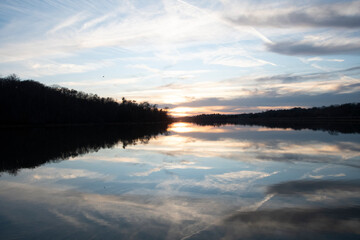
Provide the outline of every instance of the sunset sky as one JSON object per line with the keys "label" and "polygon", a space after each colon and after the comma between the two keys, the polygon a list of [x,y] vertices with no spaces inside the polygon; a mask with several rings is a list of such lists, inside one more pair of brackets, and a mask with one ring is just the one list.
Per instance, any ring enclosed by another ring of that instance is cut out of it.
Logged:
{"label": "sunset sky", "polygon": [[125,98],[138,101],[146,101],[164,107],[169,107],[172,114],[178,116],[205,113],[241,113],[296,106],[319,106],[352,102],[360,102],[360,1],[313,0],[299,1],[281,1],[181,0],[98,1],[2,0],[0,6],[0,72],[2,77],[14,73],[23,79],[32,79],[50,86],[57,85],[116,99]]}

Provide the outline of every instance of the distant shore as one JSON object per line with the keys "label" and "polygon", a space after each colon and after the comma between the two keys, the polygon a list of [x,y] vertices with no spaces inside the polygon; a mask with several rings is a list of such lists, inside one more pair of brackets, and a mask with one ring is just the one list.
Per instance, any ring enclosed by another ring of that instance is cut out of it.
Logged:
{"label": "distant shore", "polygon": [[212,126],[229,124],[242,125],[254,125],[272,128],[290,128],[295,130],[306,129],[345,133],[360,133],[360,103],[349,103],[345,104],[325,107],[301,108],[296,108],[285,110],[270,110],[258,113],[249,113],[229,115],[225,114],[205,114],[194,116],[177,118],[176,121],[189,122],[201,125],[214,125]]}
{"label": "distant shore", "polygon": [[[254,122],[258,121],[271,122],[297,122],[301,121],[312,122],[327,122],[325,121],[336,122],[349,123],[353,122],[360,123],[360,117],[323,117],[290,117],[284,118],[286,117],[264,117],[248,118],[244,118],[238,117],[240,118],[231,118],[220,120],[208,120],[210,123],[212,121],[222,122],[220,121],[227,122],[249,122],[254,121]],[[180,121],[187,122],[195,122],[196,120],[191,117],[179,117],[174,119],[178,122]],[[207,120],[203,120],[205,123]]]}

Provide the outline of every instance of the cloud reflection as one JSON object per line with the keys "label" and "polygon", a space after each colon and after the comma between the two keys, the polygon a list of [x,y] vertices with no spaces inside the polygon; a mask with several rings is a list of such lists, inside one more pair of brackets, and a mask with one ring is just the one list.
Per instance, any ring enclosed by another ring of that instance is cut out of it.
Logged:
{"label": "cloud reflection", "polygon": [[358,217],[360,213],[360,207],[345,207],[341,208],[313,208],[309,209],[293,208],[253,211],[236,213],[226,219],[223,223],[202,232],[192,237],[191,239],[239,239],[239,237],[246,239],[337,239],[357,239],[360,233],[358,226],[360,222]]}
{"label": "cloud reflection", "polygon": [[147,171],[143,172],[139,172],[131,174],[130,176],[148,176],[153,173],[156,172],[158,172],[162,170],[166,170],[183,169],[194,169],[207,170],[212,169],[212,167],[200,166],[191,165],[196,163],[195,162],[183,161],[182,160],[179,164],[177,163],[168,163],[164,162],[161,166],[153,168]]}
{"label": "cloud reflection", "polygon": [[[27,184],[3,183],[0,187],[0,203],[8,208],[2,210],[0,219],[10,219],[18,223],[23,223],[16,228],[22,232],[23,236],[31,236],[39,239],[44,238],[44,230],[33,226],[46,223],[47,230],[59,237],[76,236],[83,238],[122,238],[141,239],[145,238],[156,239],[179,239],[187,235],[191,235],[212,223],[223,213],[227,205],[217,200],[182,197],[177,196],[173,198],[161,196],[127,195],[123,196],[103,195],[76,192],[72,190],[62,191],[37,187]],[[8,232],[2,232],[2,236],[6,238],[12,235]],[[29,213],[26,218],[21,212]],[[31,232],[24,230],[28,228],[33,228]],[[18,208],[14,213],[13,208]],[[36,220],[31,217],[36,215]]]}
{"label": "cloud reflection", "polygon": [[267,188],[267,193],[281,196],[292,197],[297,197],[302,196],[306,197],[308,201],[335,202],[340,203],[340,201],[344,202],[346,200],[348,203],[352,199],[360,198],[360,181],[358,180],[346,181],[342,180],[338,181],[332,180],[297,180],[295,181],[289,181],[272,185]]}
{"label": "cloud reflection", "polygon": [[41,168],[34,171],[28,170],[23,170],[24,174],[22,175],[24,176],[28,175],[31,181],[55,180],[83,178],[104,180],[108,181],[114,179],[114,177],[109,175],[105,175],[101,173],[87,170],[83,169],[65,169],[67,168],[62,169],[50,167],[45,167]]}
{"label": "cloud reflection", "polygon": [[271,162],[293,163],[300,162],[325,163],[336,164],[359,168],[360,153],[359,155],[360,144],[355,135],[342,135],[335,137],[329,137],[329,133],[323,132],[309,133],[277,129],[258,127],[236,126],[223,126],[219,127],[207,126],[198,126],[187,123],[177,123],[171,127],[171,136],[160,137],[152,142],[152,144],[132,148],[144,151],[155,152],[171,156],[191,156],[197,158],[217,158],[234,160],[257,163],[266,161]]}

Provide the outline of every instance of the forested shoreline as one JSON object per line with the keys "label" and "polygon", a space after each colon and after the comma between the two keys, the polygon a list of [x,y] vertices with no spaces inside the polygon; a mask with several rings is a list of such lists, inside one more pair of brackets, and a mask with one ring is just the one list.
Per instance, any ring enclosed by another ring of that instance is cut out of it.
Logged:
{"label": "forested shoreline", "polygon": [[235,115],[219,114],[205,114],[194,116],[178,118],[177,121],[190,122],[202,125],[215,125],[232,124],[256,126],[261,126],[273,128],[291,128],[297,130],[304,129],[319,130],[344,133],[360,133],[360,103],[350,103],[346,104],[320,107],[306,108],[294,108],[286,110],[270,110],[258,113],[234,114]]}
{"label": "forested shoreline", "polygon": [[60,87],[50,87],[32,80],[21,80],[13,74],[9,76],[0,78],[0,125],[4,126],[15,125],[54,125],[99,124],[139,123],[147,123],[170,122],[171,118],[166,110],[160,109],[155,105],[150,104],[146,102],[139,103],[122,98],[122,102],[118,102],[111,98],[104,98],[93,94],[89,94],[71,89]]}
{"label": "forested shoreline", "polygon": [[201,122],[220,122],[235,122],[239,120],[263,120],[267,119],[272,120],[297,120],[301,119],[310,120],[324,120],[328,119],[337,120],[343,120],[343,121],[355,119],[360,119],[360,103],[346,103],[348,104],[335,105],[319,107],[307,108],[303,108],[297,107],[289,109],[269,110],[257,113],[229,114],[203,114],[194,116],[177,118],[182,121]]}

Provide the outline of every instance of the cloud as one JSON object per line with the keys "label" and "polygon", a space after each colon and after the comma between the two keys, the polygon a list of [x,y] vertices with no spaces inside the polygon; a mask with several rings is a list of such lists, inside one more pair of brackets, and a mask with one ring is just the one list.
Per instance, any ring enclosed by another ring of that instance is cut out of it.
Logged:
{"label": "cloud", "polygon": [[27,63],[25,64],[28,69],[19,74],[23,74],[29,72],[26,74],[38,77],[41,76],[47,76],[64,74],[75,73],[80,73],[92,71],[102,68],[107,67],[114,65],[114,60],[102,60],[97,62],[80,64],[62,63],[57,63],[49,61],[50,62],[44,62],[38,61],[31,63]]}
{"label": "cloud", "polygon": [[[262,82],[275,81],[279,81],[284,83],[295,82],[313,81],[326,80],[330,80],[343,75],[346,74],[346,76],[356,76],[360,74],[360,66],[356,66],[350,68],[332,71],[324,72],[307,73],[303,74],[283,74],[271,76],[256,78],[255,81]],[[319,58],[316,58],[312,59],[307,60],[309,61],[320,61],[323,59]]]}
{"label": "cloud", "polygon": [[[360,47],[358,35],[356,32],[360,27],[360,5],[359,1],[324,3],[284,3],[275,2],[269,3],[262,2],[260,6],[247,1],[239,3],[228,1],[224,1],[224,10],[222,14],[224,18],[236,26],[244,27],[249,26],[265,28],[272,41],[264,42],[267,51],[273,52],[285,55],[298,56],[331,55],[340,54],[355,55],[360,52]],[[302,41],[299,36],[303,36]]]}
{"label": "cloud", "polygon": [[[12,1],[1,3],[3,18],[0,52],[1,69],[3,74],[17,73],[24,78],[51,76],[39,80],[57,83],[59,74],[70,73],[68,86],[78,86],[81,91],[91,91],[103,96],[134,98],[138,101],[157,101],[160,105],[167,102],[178,103],[182,100],[221,97],[228,99],[248,96],[275,93],[281,95],[285,93],[292,94],[296,91],[309,92],[313,94],[328,92],[325,88],[336,87],[340,83],[326,85],[326,75],[311,75],[297,74],[309,69],[309,65],[294,63],[297,58],[283,58],[272,53],[298,56],[316,54],[317,58],[309,57],[306,61],[316,67],[326,70],[340,66],[352,66],[355,60],[353,56],[332,57],[327,60],[320,57],[326,54],[345,53],[349,55],[359,53],[359,39],[356,24],[349,24],[359,15],[358,2],[320,4],[316,2],[296,3],[285,2],[277,3],[245,1],[221,1],[215,0],[210,3],[195,1],[172,0],[147,2],[143,4],[137,1],[105,1],[101,3],[81,1],[64,3],[44,1],[20,4]],[[311,85],[272,86],[256,82],[261,72],[276,72],[277,82],[286,83],[305,81],[311,82],[313,78],[324,79],[321,85]],[[97,84],[91,74],[101,75],[112,72],[111,83],[121,84],[122,79],[130,79],[139,77],[138,83],[116,88],[104,87],[105,82]],[[326,29],[308,29],[309,26],[330,26],[339,22],[339,27],[330,27]],[[220,79],[236,77],[241,76],[238,82],[227,83]],[[359,86],[348,84],[346,91],[354,91]],[[111,62],[102,62],[101,59],[112,59]],[[334,23],[330,22],[330,16],[334,17]],[[225,105],[224,112],[234,112],[227,110]]]}
{"label": "cloud", "polygon": [[297,41],[284,41],[265,45],[269,51],[281,54],[288,55],[327,55],[346,54],[355,55],[359,54],[360,50],[360,39],[352,39],[351,42],[339,43],[336,44],[332,43],[325,43]]}
{"label": "cloud", "polygon": [[245,76],[214,82],[202,82],[169,84],[158,87],[158,89],[171,91],[172,95],[182,96],[182,101],[175,102],[171,105],[166,105],[175,108],[181,108],[188,107],[195,108],[191,112],[195,115],[197,110],[202,110],[198,113],[215,112],[236,113],[267,110],[269,107],[282,108],[288,108],[292,106],[308,107],[313,106],[324,106],[334,104],[339,104],[353,102],[359,102],[360,82],[359,84],[360,66],[354,66],[354,67],[325,72],[314,72],[298,74],[291,73],[265,76],[253,75]]}
{"label": "cloud", "polygon": [[75,25],[81,21],[86,19],[84,15],[85,14],[79,13],[75,15],[68,18],[52,28],[53,29],[49,30],[48,34],[52,34],[56,33],[56,32],[71,26]]}
{"label": "cloud", "polygon": [[137,78],[135,77],[133,78],[121,78],[117,79],[117,78],[112,79],[108,79],[99,81],[100,80],[94,81],[76,81],[59,82],[60,85],[65,86],[71,87],[86,86],[88,87],[93,86],[100,86],[119,85],[125,85],[138,82],[141,78]]}
{"label": "cloud", "polygon": [[203,49],[195,51],[195,53],[193,49],[191,52],[187,51],[177,52],[161,52],[156,54],[156,56],[164,60],[173,62],[194,60],[199,59],[205,64],[210,65],[221,65],[225,66],[246,68],[253,67],[257,67],[265,65],[270,65],[275,66],[276,64],[265,60],[253,57],[250,53],[238,44],[234,44],[230,46],[224,46],[208,49]]}
{"label": "cloud", "polygon": [[335,62],[344,62],[344,59],[326,59],[319,57],[311,57],[313,58],[304,59],[300,59],[303,61],[307,63],[309,62],[313,62],[316,61],[316,62],[320,61]]}
{"label": "cloud", "polygon": [[[64,56],[77,54],[87,49],[94,49],[102,47],[118,47],[136,52],[147,52],[181,48],[205,43],[210,44],[216,44],[227,42],[231,39],[249,38],[245,32],[229,29],[226,24],[207,12],[182,1],[171,0],[149,5],[140,6],[135,3],[126,1],[115,3],[108,2],[104,4],[81,2],[74,3],[67,5],[65,16],[63,6],[41,4],[37,7],[48,10],[38,15],[36,29],[40,33],[34,36],[27,30],[33,28],[26,18],[18,18],[21,24],[17,25],[17,31],[22,31],[26,37],[26,42],[19,38],[16,42],[4,41],[0,50],[1,62],[6,62],[47,57],[57,58]],[[49,22],[42,25],[41,22]],[[30,15],[29,19],[35,17]]]}
{"label": "cloud", "polygon": [[[358,93],[360,90],[359,80],[356,76],[360,73],[357,67],[344,72],[338,71],[326,73],[301,74],[297,75],[293,74],[283,74],[271,76],[248,76],[215,82],[203,82],[181,83],[168,84],[143,91],[143,95],[151,96],[155,95],[166,94],[170,98],[176,97],[177,100],[165,105],[174,108],[194,107],[201,108],[208,107],[207,112],[222,112],[229,113],[240,112],[248,110],[266,110],[266,107],[282,107],[287,108],[291,106],[322,106],[334,104],[339,104],[359,101]],[[141,96],[139,91],[134,91],[127,93],[135,96]]]}
{"label": "cloud", "polygon": [[[294,106],[292,107],[301,106],[306,107],[319,106],[317,107],[324,106],[335,104],[342,104],[352,102],[360,102],[360,90],[355,92],[338,94],[333,92],[331,93],[324,93],[316,95],[312,95],[304,93],[296,93],[292,95],[286,95],[282,96],[271,92],[264,94],[255,95],[247,97],[242,97],[229,99],[217,98],[207,98],[199,99],[194,101],[183,103],[178,104],[178,106],[198,107],[209,106],[224,106],[224,111],[236,113],[247,112],[247,108],[251,111],[257,111],[255,110],[261,111],[266,110],[266,106],[269,110],[271,107],[282,106]],[[259,108],[260,105],[263,108]]]}
{"label": "cloud", "polygon": [[262,7],[255,8],[250,4],[246,5],[246,2],[239,4],[223,0],[225,9],[225,18],[237,25],[245,26],[249,25],[254,26],[284,28],[293,28],[302,27],[321,28],[325,27],[338,28],[360,28],[360,3],[356,1],[340,3],[316,4],[307,5],[303,3],[292,6],[286,3],[280,4],[276,2],[271,4],[262,2]]}
{"label": "cloud", "polygon": [[167,70],[154,68],[144,64],[136,64],[132,65],[128,65],[127,67],[132,68],[141,69],[151,73],[152,75],[146,77],[160,77],[164,79],[191,79],[200,74],[209,72],[212,70],[204,70],[206,69],[200,70],[202,69],[196,70]]}

